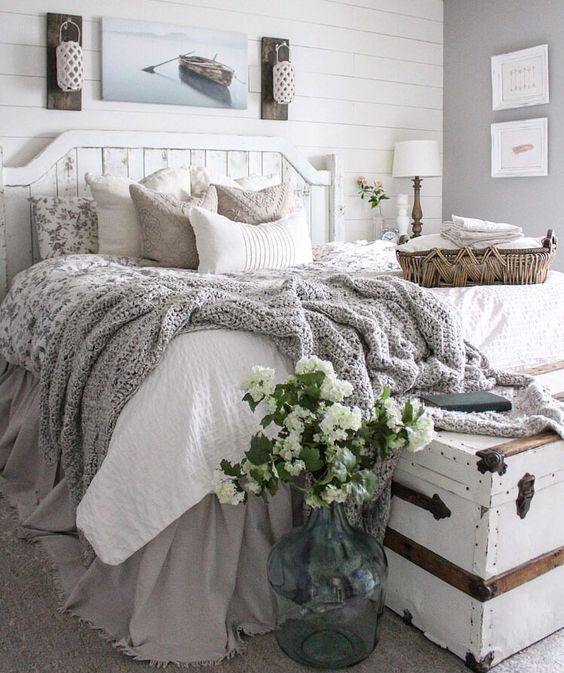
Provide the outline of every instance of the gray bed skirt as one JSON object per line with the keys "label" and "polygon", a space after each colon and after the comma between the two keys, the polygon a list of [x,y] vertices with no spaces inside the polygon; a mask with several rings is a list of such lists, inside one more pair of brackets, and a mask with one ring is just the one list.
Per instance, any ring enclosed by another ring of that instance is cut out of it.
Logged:
{"label": "gray bed skirt", "polygon": [[287,490],[281,491],[267,507],[261,499],[252,499],[247,506],[222,506],[212,494],[186,512],[144,547],[119,566],[109,566],[96,559],[86,568],[83,564],[75,524],[75,513],[69,499],[65,479],[57,465],[47,464],[37,450],[39,399],[38,379],[21,368],[9,365],[0,376],[0,488],[17,510],[23,537],[41,542],[52,562],[63,608],[101,631],[119,648],[132,657],[157,664],[176,663],[217,662],[241,650],[241,634],[257,634],[273,629],[274,616],[266,578],[266,559],[272,543],[291,529],[292,521],[291,499]]}

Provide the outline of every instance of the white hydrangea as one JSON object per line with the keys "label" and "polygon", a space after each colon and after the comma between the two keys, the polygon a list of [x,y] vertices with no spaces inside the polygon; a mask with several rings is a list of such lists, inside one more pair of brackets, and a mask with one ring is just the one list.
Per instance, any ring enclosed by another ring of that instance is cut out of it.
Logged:
{"label": "white hydrangea", "polygon": [[263,488],[261,484],[253,479],[251,476],[248,476],[244,486],[246,492],[254,495],[258,495],[262,492]]}
{"label": "white hydrangea", "polygon": [[266,412],[271,415],[277,412],[277,404],[276,399],[272,396],[270,396],[265,399]]}
{"label": "white hydrangea", "polygon": [[296,460],[292,462],[288,461],[284,463],[284,467],[290,475],[295,476],[299,476],[306,468],[305,462],[302,460]]}
{"label": "white hydrangea", "polygon": [[282,447],[278,451],[279,455],[286,461],[290,461],[291,460],[299,455],[302,449],[301,436],[295,433],[291,433],[282,441]]}
{"label": "white hydrangea", "polygon": [[432,442],[436,435],[433,421],[429,414],[425,413],[416,421],[416,424],[412,427],[407,427],[408,437],[408,443],[406,448],[411,452],[416,452],[426,447]]}
{"label": "white hydrangea", "polygon": [[403,427],[402,416],[402,412],[398,404],[390,397],[389,397],[381,403],[388,416],[386,424],[392,431],[397,432]]}
{"label": "white hydrangea", "polygon": [[357,431],[360,427],[362,422],[361,410],[357,407],[349,408],[339,403],[335,403],[326,410],[324,417],[320,423],[320,429],[323,434],[323,438],[328,444],[332,444],[338,441],[344,441],[347,437],[347,430]]}
{"label": "white hydrangea", "polygon": [[332,484],[328,484],[325,488],[323,492],[321,493],[321,497],[326,503],[331,504],[332,502],[343,503],[347,500],[349,493],[349,488],[346,487],[349,485],[344,485],[340,488],[338,488]]}
{"label": "white hydrangea", "polygon": [[399,449],[405,447],[407,443],[405,439],[399,436],[394,439],[389,440],[388,445],[391,450]]}
{"label": "white hydrangea", "polygon": [[318,508],[324,506],[324,501],[319,497],[312,493],[310,493],[305,495],[305,503],[309,506],[313,508]]}
{"label": "white hydrangea", "polygon": [[326,376],[320,388],[320,394],[322,399],[334,402],[341,402],[352,394],[353,388],[350,382],[341,380],[334,376]]}
{"label": "white hydrangea", "polygon": [[315,418],[314,414],[308,410],[296,404],[288,415],[284,421],[285,427],[292,433],[300,435],[304,432],[305,426],[304,421]]}
{"label": "white hydrangea", "polygon": [[275,387],[274,379],[275,373],[274,369],[257,365],[252,368],[250,376],[243,381],[241,387],[243,391],[249,394],[255,402],[259,402],[263,397],[267,397],[273,394]]}
{"label": "white hydrangea", "polygon": [[220,470],[214,470],[214,489],[220,503],[225,504],[237,505],[244,501],[245,493],[238,490],[233,477],[226,475]]}
{"label": "white hydrangea", "polygon": [[318,371],[322,371],[328,376],[334,376],[334,369],[332,363],[328,361],[322,360],[316,356],[312,356],[308,357],[303,357],[296,363],[295,370],[296,375]]}

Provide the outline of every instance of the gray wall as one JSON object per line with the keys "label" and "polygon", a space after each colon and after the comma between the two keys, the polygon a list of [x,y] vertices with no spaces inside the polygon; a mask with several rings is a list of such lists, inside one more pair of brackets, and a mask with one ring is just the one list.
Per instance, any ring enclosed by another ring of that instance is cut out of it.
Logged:
{"label": "gray wall", "polygon": [[[564,228],[561,215],[564,211],[564,0],[445,0],[444,29],[444,143],[443,218],[448,219],[452,213],[517,224],[523,227],[527,235],[540,236],[552,227],[560,234],[561,246],[554,268],[564,270]],[[549,44],[550,104],[496,112],[492,111],[490,56],[545,43]],[[549,162],[549,177],[495,178],[490,177],[490,123],[548,116]]]}

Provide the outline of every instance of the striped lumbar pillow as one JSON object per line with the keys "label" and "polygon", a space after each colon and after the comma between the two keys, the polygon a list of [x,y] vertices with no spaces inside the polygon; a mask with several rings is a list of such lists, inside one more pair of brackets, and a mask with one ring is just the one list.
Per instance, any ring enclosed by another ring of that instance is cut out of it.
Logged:
{"label": "striped lumbar pillow", "polygon": [[196,207],[191,210],[191,220],[196,239],[196,243],[199,259],[198,271],[208,273],[247,272],[263,269],[279,269],[312,262],[312,247],[305,212],[301,210],[281,220],[255,225],[236,222],[218,214],[210,212],[202,208]]}

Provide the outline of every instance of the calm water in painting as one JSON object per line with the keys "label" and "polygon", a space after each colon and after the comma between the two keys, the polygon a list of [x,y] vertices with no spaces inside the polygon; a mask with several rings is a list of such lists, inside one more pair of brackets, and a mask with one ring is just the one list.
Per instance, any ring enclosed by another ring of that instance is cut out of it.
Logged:
{"label": "calm water in painting", "polygon": [[[103,63],[102,84],[102,97],[107,100],[213,107],[247,108],[247,39],[244,34],[137,21],[103,18],[102,23],[102,59]],[[217,53],[217,61],[226,65],[235,71],[232,84],[228,87],[215,83],[180,66],[175,57],[193,51],[192,55],[213,59]],[[170,59],[174,60],[155,69],[153,74],[142,69]]]}

